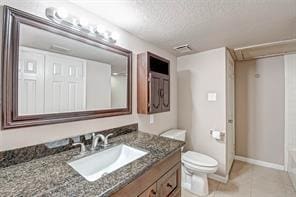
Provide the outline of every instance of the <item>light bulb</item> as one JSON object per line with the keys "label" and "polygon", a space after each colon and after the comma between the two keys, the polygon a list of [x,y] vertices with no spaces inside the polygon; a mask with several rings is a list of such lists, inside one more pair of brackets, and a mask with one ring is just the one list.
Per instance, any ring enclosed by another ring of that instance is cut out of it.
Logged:
{"label": "light bulb", "polygon": [[73,26],[77,27],[79,22],[78,23],[78,19],[73,17],[72,19],[71,17],[71,22]]}
{"label": "light bulb", "polygon": [[103,34],[104,34],[104,33],[106,30],[106,28],[102,25],[97,25],[96,29],[98,33]]}
{"label": "light bulb", "polygon": [[89,26],[88,28],[91,33],[95,33],[97,31],[96,26]]}
{"label": "light bulb", "polygon": [[112,32],[111,34],[111,38],[115,40],[118,40],[119,38],[119,34],[116,32]]}
{"label": "light bulb", "polygon": [[89,23],[87,19],[83,18],[82,17],[79,21],[79,24],[84,27],[88,26]]}
{"label": "light bulb", "polygon": [[64,18],[68,17],[68,13],[66,9],[62,8],[58,8],[56,12],[56,16],[61,19],[66,19]]}
{"label": "light bulb", "polygon": [[100,32],[98,33],[103,34],[106,30],[106,28],[102,25],[97,25],[97,32]]}

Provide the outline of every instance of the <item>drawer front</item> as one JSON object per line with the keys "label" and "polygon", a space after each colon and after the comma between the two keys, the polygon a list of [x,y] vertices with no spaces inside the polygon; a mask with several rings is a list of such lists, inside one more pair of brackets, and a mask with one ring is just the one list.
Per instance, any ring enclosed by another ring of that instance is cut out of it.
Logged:
{"label": "drawer front", "polygon": [[179,164],[174,167],[166,174],[160,179],[157,182],[157,188],[159,196],[162,197],[174,196],[177,191],[178,193],[180,189],[181,173],[181,165]]}
{"label": "drawer front", "polygon": [[138,196],[141,197],[156,197],[157,193],[156,191],[157,187],[155,182],[153,185],[152,185],[140,195]]}

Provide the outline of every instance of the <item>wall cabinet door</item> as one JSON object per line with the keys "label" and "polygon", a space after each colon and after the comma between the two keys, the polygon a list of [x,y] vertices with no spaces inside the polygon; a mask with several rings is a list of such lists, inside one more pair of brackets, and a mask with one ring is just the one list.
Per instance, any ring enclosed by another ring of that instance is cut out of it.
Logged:
{"label": "wall cabinet door", "polygon": [[160,98],[161,84],[162,80],[160,75],[156,73],[150,73],[149,94],[149,106],[148,104],[149,112],[152,113],[156,113],[161,111],[161,96]]}
{"label": "wall cabinet door", "polygon": [[148,107],[150,113],[155,113],[159,112],[168,111],[170,110],[170,87],[169,76],[167,75],[162,74],[154,72],[150,72],[149,77],[149,103]]}
{"label": "wall cabinet door", "polygon": [[168,75],[164,75],[166,76],[162,76],[162,81],[161,79],[162,84],[160,85],[162,85],[161,90],[161,102],[162,100],[161,104],[163,105],[161,105],[163,113],[165,111],[169,111],[170,109],[170,80]]}

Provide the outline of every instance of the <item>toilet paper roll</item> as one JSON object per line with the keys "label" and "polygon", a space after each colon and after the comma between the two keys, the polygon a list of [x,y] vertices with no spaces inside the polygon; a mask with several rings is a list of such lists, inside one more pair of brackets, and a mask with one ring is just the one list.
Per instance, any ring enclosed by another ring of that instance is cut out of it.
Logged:
{"label": "toilet paper roll", "polygon": [[213,130],[212,129],[211,134],[214,139],[221,140],[222,136],[222,135],[220,131]]}

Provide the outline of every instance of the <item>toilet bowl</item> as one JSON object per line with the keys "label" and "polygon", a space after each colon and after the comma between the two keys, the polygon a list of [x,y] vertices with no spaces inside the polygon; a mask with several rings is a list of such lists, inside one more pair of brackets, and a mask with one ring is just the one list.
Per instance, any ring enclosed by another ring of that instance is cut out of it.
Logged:
{"label": "toilet bowl", "polygon": [[[182,188],[187,190],[192,193],[197,195],[202,196],[208,195],[208,182],[207,175],[216,172],[218,167],[218,162],[214,159],[207,155],[192,151],[188,151],[183,153],[181,158],[182,166],[182,178],[181,180],[182,184]],[[161,136],[170,138],[182,141],[185,141],[186,130],[171,129],[161,134]]]}
{"label": "toilet bowl", "polygon": [[196,152],[190,151],[185,152],[187,153],[182,154],[182,187],[187,190],[194,194],[196,194],[200,196],[203,196],[208,195],[208,180],[207,175],[216,172],[218,167],[218,162],[214,159],[206,155]]}

